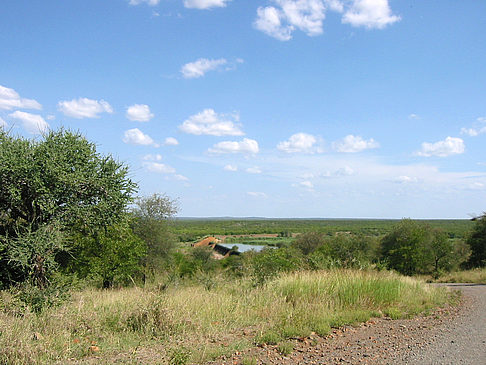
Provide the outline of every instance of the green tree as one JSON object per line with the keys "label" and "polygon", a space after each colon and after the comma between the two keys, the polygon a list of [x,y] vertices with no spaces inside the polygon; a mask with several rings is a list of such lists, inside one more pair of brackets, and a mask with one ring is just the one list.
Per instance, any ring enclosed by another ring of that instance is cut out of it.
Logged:
{"label": "green tree", "polygon": [[90,279],[104,288],[109,288],[115,286],[122,286],[134,281],[135,277],[141,274],[140,259],[146,255],[146,246],[144,242],[134,234],[128,224],[122,223],[117,225],[113,225],[90,236],[85,236],[79,233],[75,240],[76,244],[75,253],[76,260],[71,261],[71,267],[72,271],[77,272],[80,277]]}
{"label": "green tree", "polygon": [[50,131],[40,139],[32,140],[13,136],[0,129],[0,285],[7,286],[34,277],[39,284],[44,283],[54,266],[54,259],[60,252],[68,250],[72,247],[72,242],[66,242],[63,238],[72,236],[74,231],[89,235],[118,223],[124,218],[127,206],[136,187],[135,183],[129,179],[127,167],[110,156],[104,156],[96,151],[96,146],[78,133],[62,130]]}
{"label": "green tree", "polygon": [[133,230],[136,235],[145,242],[147,249],[147,254],[142,260],[142,264],[144,268],[144,281],[147,274],[153,275],[157,269],[161,267],[166,263],[169,256],[175,245],[175,236],[170,232],[169,225],[170,218],[177,213],[177,202],[165,195],[158,194],[154,194],[150,196],[137,198],[133,210],[133,214],[134,218],[131,224]]}
{"label": "green tree", "polygon": [[321,246],[323,246],[326,242],[324,237],[321,233],[317,232],[307,232],[299,235],[292,244],[292,248],[293,247],[301,251],[305,256],[313,252]]}
{"label": "green tree", "polygon": [[466,242],[470,247],[471,251],[471,255],[467,263],[467,267],[482,267],[486,266],[486,212],[482,216],[477,219],[473,230],[467,238]]}
{"label": "green tree", "polygon": [[428,243],[430,238],[429,232],[426,226],[409,219],[403,219],[393,228],[391,232],[384,236],[381,243],[382,247],[381,254],[388,267],[397,271],[405,275],[413,275],[424,271],[425,263],[425,247]]}

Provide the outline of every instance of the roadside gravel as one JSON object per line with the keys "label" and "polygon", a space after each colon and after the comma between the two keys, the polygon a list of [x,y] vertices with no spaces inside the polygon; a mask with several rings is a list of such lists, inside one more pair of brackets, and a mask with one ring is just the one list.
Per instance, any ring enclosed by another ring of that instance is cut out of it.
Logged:
{"label": "roadside gravel", "polygon": [[443,309],[430,316],[404,320],[373,319],[358,327],[346,327],[334,330],[331,335],[324,337],[315,335],[293,340],[294,351],[286,356],[279,353],[277,346],[266,346],[247,350],[219,360],[212,364],[244,364],[248,363],[265,364],[413,364],[459,364],[486,365],[486,285],[460,284],[445,284],[454,289],[461,290],[464,295],[461,305],[456,308]]}

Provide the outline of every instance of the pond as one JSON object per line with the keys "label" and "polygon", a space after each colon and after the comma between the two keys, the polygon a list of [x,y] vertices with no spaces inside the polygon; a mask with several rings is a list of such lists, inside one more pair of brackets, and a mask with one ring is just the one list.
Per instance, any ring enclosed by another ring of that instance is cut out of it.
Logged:
{"label": "pond", "polygon": [[275,247],[263,245],[240,244],[238,243],[227,243],[225,244],[219,244],[219,245],[230,249],[235,246],[237,246],[239,252],[241,253],[252,250],[258,252],[264,249],[265,248],[275,248]]}

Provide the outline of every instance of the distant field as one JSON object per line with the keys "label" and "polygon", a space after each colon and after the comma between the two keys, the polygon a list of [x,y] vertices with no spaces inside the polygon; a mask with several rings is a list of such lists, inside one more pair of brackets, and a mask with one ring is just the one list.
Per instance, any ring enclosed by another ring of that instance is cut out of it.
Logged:
{"label": "distant field", "polygon": [[[190,241],[206,235],[238,235],[261,234],[277,234],[281,236],[288,236],[292,234],[310,231],[318,231],[327,234],[332,235],[338,232],[348,232],[356,234],[379,236],[387,233],[400,220],[356,219],[194,219],[175,219],[173,224],[174,232],[181,241]],[[467,220],[458,220],[420,220],[432,227],[441,229],[448,233],[450,238],[463,238],[473,226],[474,222]]]}

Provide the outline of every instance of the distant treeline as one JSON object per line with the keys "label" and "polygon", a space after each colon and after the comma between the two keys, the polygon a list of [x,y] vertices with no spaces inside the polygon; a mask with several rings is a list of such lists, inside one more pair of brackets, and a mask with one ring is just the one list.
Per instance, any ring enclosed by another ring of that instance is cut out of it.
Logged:
{"label": "distant treeline", "polygon": [[[347,232],[371,236],[381,236],[390,232],[399,221],[394,219],[249,219],[230,219],[224,218],[216,219],[176,219],[173,224],[173,232],[181,242],[193,241],[204,235],[234,235],[257,234],[278,234],[283,237],[289,236],[290,233],[318,232],[329,235],[333,235],[337,232]],[[448,219],[446,220],[419,220],[423,223],[433,228],[441,229],[451,238],[465,238],[468,232],[472,229],[474,222],[464,219]]]}

